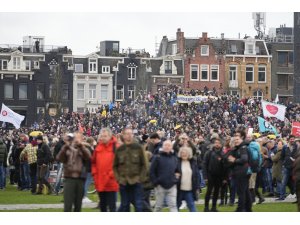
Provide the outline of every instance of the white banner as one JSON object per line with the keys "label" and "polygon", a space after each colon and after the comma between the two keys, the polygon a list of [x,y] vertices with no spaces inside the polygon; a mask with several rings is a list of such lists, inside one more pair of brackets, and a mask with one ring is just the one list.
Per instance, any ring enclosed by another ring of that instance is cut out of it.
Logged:
{"label": "white banner", "polygon": [[16,113],[12,110],[2,103],[2,106],[0,116],[0,121],[11,123],[17,128],[15,129],[19,129],[22,121],[26,118],[25,117]]}
{"label": "white banner", "polygon": [[273,117],[277,118],[282,121],[285,121],[285,118],[286,106],[278,104],[272,103],[265,101],[261,100],[262,106],[264,117]]}
{"label": "white banner", "polygon": [[200,96],[202,95],[194,96],[178,95],[177,96],[177,102],[180,103],[190,103],[194,102],[195,103],[199,103],[208,101],[209,98],[214,98],[216,97],[208,96]]}

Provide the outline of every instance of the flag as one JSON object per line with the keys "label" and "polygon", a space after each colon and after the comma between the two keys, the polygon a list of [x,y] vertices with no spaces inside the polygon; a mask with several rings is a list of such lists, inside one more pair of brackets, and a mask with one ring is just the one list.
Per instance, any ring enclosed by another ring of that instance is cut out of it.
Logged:
{"label": "flag", "polygon": [[278,103],[279,101],[279,97],[277,93],[275,100],[274,99],[274,103]]}
{"label": "flag", "polygon": [[5,105],[5,104],[2,103],[2,107],[0,115],[0,121],[11,123],[15,126],[16,129],[19,129],[22,121],[26,118],[25,117],[17,113],[16,113]]}
{"label": "flag", "polygon": [[261,100],[262,106],[264,117],[274,117],[282,121],[284,121],[285,118],[286,106],[278,104],[272,103],[265,101]]}
{"label": "flag", "polygon": [[300,122],[293,122],[292,125],[292,135],[297,136],[295,137],[300,137]]}
{"label": "flag", "polygon": [[277,137],[278,134],[276,128],[273,126],[267,121],[263,118],[262,117],[258,117],[258,123],[260,132],[265,132],[269,131],[273,132]]}

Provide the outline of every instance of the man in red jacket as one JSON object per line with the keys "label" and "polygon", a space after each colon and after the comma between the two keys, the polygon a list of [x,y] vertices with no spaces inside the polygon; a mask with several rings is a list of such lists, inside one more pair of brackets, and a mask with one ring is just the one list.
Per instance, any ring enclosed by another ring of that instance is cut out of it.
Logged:
{"label": "man in red jacket", "polygon": [[100,210],[107,213],[108,207],[110,212],[115,212],[116,210],[117,193],[119,188],[118,184],[114,176],[113,168],[114,156],[115,149],[118,147],[117,140],[116,138],[112,136],[112,131],[108,128],[103,128],[100,132],[97,146],[93,154],[92,161],[92,173],[94,180],[96,189],[98,193],[100,200]]}

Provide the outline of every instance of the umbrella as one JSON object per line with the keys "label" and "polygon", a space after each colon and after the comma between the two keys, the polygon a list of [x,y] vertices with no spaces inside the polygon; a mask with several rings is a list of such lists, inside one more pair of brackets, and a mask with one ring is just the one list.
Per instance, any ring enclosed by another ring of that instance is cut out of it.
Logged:
{"label": "umbrella", "polygon": [[153,124],[158,122],[156,121],[158,120],[153,120],[155,119],[151,120],[148,122]]}
{"label": "umbrella", "polygon": [[29,136],[36,137],[40,135],[42,135],[44,134],[40,131],[32,131],[29,135]]}
{"label": "umbrella", "polygon": [[176,125],[176,127],[174,129],[176,130],[182,127],[180,126],[182,125]]}

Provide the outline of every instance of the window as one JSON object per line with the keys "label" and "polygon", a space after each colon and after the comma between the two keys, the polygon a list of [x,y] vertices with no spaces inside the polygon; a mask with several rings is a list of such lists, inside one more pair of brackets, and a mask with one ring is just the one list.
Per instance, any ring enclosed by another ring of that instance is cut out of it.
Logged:
{"label": "window", "polygon": [[238,91],[236,90],[231,90],[230,93],[230,95],[237,96],[239,96]]}
{"label": "window", "polygon": [[278,89],[283,90],[288,90],[289,88],[289,75],[287,74],[278,74],[278,83],[277,81],[278,86],[277,84]]}
{"label": "window", "polygon": [[16,70],[20,70],[21,68],[21,57],[13,57],[13,69]]}
{"label": "window", "polygon": [[252,65],[248,65],[247,67],[246,65],[246,83],[253,83],[254,81],[254,67]]}
{"label": "window", "polygon": [[208,75],[209,66],[207,65],[201,65],[201,80],[206,81],[208,81],[209,80]]}
{"label": "window", "polygon": [[96,84],[89,84],[89,99],[96,99]]}
{"label": "window", "polygon": [[177,44],[172,44],[172,55],[176,55],[177,53]]}
{"label": "window", "polygon": [[102,66],[102,73],[110,73],[110,66]]}
{"label": "window", "polygon": [[259,65],[258,72],[258,83],[266,83],[266,66],[262,65]]}
{"label": "window", "polygon": [[25,69],[26,71],[30,71],[31,69],[31,61],[27,61],[26,59],[25,64]]}
{"label": "window", "polygon": [[113,43],[113,51],[117,51],[118,53],[119,49],[119,43]]}
{"label": "window", "polygon": [[197,80],[200,78],[198,77],[199,71],[198,73],[199,69],[199,65],[194,65],[196,64],[192,65],[194,64],[190,65],[191,75],[190,73],[191,79],[192,80]]}
{"label": "window", "polygon": [[207,45],[201,45],[201,56],[209,56],[209,46]]}
{"label": "window", "polygon": [[263,92],[259,90],[257,92],[256,90],[253,94],[253,97],[260,100],[263,98]]}
{"label": "window", "polygon": [[237,80],[237,67],[235,66],[230,66],[229,69],[229,80],[235,80],[233,81]]}
{"label": "window", "polygon": [[4,98],[7,99],[13,99],[13,84],[11,83],[5,83],[4,86]]}
{"label": "window", "polygon": [[56,76],[57,72],[57,67],[59,66],[55,65],[51,65],[49,66],[50,70],[50,77],[52,77]]}
{"label": "window", "polygon": [[211,81],[219,81],[219,65],[211,65]]}
{"label": "window", "polygon": [[77,84],[77,99],[81,100],[85,99],[84,98],[85,85],[83,84]]}
{"label": "window", "polygon": [[82,107],[78,107],[77,110],[78,113],[84,113],[84,108]]}
{"label": "window", "polygon": [[124,98],[124,86],[122,85],[117,85],[117,89],[116,100],[123,100]]}
{"label": "window", "polygon": [[128,79],[131,80],[135,80],[136,78],[136,67],[128,67]]}
{"label": "window", "polygon": [[246,54],[254,54],[253,50],[253,46],[255,45],[252,44],[246,44]]}
{"label": "window", "polygon": [[107,100],[108,98],[108,85],[101,85],[101,100]]}
{"label": "window", "polygon": [[36,85],[37,93],[36,91],[37,99],[38,100],[43,100],[44,98],[44,84],[38,84]]}
{"label": "window", "polygon": [[39,61],[34,61],[34,69],[39,69],[40,65]]}
{"label": "window", "polygon": [[83,64],[75,64],[75,73],[83,73]]}
{"label": "window", "polygon": [[129,85],[128,88],[128,96],[130,99],[134,99],[135,93],[135,86],[131,85]]}
{"label": "window", "polygon": [[63,100],[68,100],[69,98],[69,88],[68,84],[63,84],[62,97]]}
{"label": "window", "polygon": [[19,99],[27,99],[28,87],[29,86],[25,83],[21,83],[20,85],[19,83]]}
{"label": "window", "polygon": [[232,44],[231,47],[231,53],[237,53],[237,48],[236,44]]}
{"label": "window", "polygon": [[89,73],[97,73],[97,59],[89,59]]}
{"label": "window", "polygon": [[293,61],[293,52],[289,51],[290,52],[287,51],[283,52],[278,52],[278,66],[283,67],[287,67],[292,66],[294,62]]}
{"label": "window", "polygon": [[7,70],[8,68],[8,60],[2,60],[2,70]]}
{"label": "window", "polygon": [[172,72],[172,61],[164,61],[165,69],[165,74],[171,74]]}

